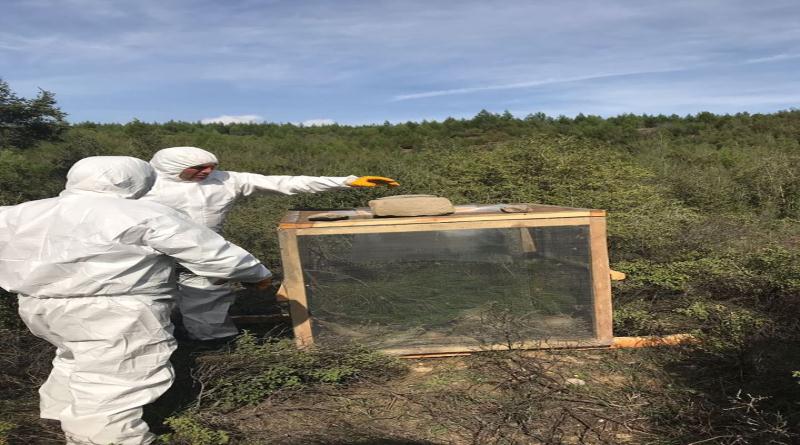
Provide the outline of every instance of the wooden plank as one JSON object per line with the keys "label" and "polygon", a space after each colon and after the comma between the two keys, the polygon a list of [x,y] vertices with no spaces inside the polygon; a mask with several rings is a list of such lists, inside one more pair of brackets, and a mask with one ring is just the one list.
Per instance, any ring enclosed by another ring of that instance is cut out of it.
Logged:
{"label": "wooden plank", "polygon": [[307,299],[297,241],[296,231],[279,229],[278,233],[284,277],[282,284],[286,293],[286,297],[289,301],[289,308],[292,321],[296,344],[300,347],[310,346],[313,342],[312,328],[308,310]]}
{"label": "wooden plank", "polygon": [[613,281],[621,281],[625,280],[626,276],[626,274],[625,273],[613,270],[610,270],[610,279]]}
{"label": "wooden plank", "polygon": [[594,301],[594,325],[596,337],[601,341],[611,341],[613,337],[610,271],[607,247],[606,232],[606,219],[602,217],[592,217],[590,221],[590,244]]}
{"label": "wooden plank", "polygon": [[592,218],[586,217],[574,217],[572,218],[540,219],[517,220],[513,219],[506,219],[490,221],[467,221],[401,225],[393,226],[373,226],[329,227],[320,227],[296,229],[297,236],[370,233],[386,233],[453,230],[484,229],[499,228],[497,229],[512,228],[539,227],[588,225]]}
{"label": "wooden plank", "polygon": [[684,344],[695,344],[699,341],[695,335],[684,333],[674,334],[662,336],[627,337],[614,337],[611,348],[638,348],[645,347],[668,346],[672,346]]}
{"label": "wooden plank", "polygon": [[[292,225],[299,224],[303,227],[345,226],[361,224],[380,224],[386,220],[395,220],[391,224],[426,222],[444,220],[457,220],[461,218],[474,219],[486,219],[515,217],[532,218],[554,217],[551,215],[582,216],[605,216],[605,210],[568,207],[526,203],[519,204],[471,204],[455,206],[455,213],[447,215],[392,218],[374,218],[370,209],[365,207],[341,209],[290,210],[281,220],[281,224],[286,224],[286,228],[299,228]],[[320,212],[333,213],[349,218],[348,220],[332,221],[309,221],[309,217]],[[504,213],[502,209],[510,205],[523,205],[529,208],[529,212],[521,213]]]}
{"label": "wooden plank", "polygon": [[[477,345],[423,346],[403,348],[394,348],[380,349],[381,352],[391,355],[403,356],[434,355],[439,355],[444,354],[449,355],[462,354],[486,351],[500,351],[509,350],[508,344],[499,344]],[[594,347],[607,347],[612,344],[613,338],[607,339],[588,339],[576,340],[562,339],[564,340],[554,339],[534,341],[517,342],[513,344],[511,350],[556,349],[569,348]]]}
{"label": "wooden plank", "polygon": [[[684,333],[659,336],[633,337],[614,337],[610,344],[591,345],[583,344],[569,345],[571,346],[550,348],[550,349],[571,350],[605,350],[625,348],[639,348],[648,347],[671,346],[686,344],[695,344],[700,341],[693,335]],[[403,359],[418,359],[439,358],[468,355],[478,352],[484,352],[485,348],[481,351],[461,352],[425,353],[411,354],[405,354],[398,356]],[[543,348],[524,349],[533,353],[538,350],[542,350]]]}
{"label": "wooden plank", "polygon": [[511,213],[483,214],[479,213],[444,216],[412,217],[353,219],[334,221],[321,221],[292,223],[288,222],[281,222],[279,228],[292,229],[321,228],[332,227],[375,226],[389,226],[423,224],[481,221],[516,220],[543,219],[587,217],[591,216],[591,211],[568,211],[541,213]]}
{"label": "wooden plank", "polygon": [[285,302],[289,301],[288,294],[285,285],[282,283],[276,293],[275,298],[276,296],[276,301],[281,302]]}
{"label": "wooden plank", "polygon": [[457,353],[441,353],[419,354],[414,354],[400,355],[399,358],[404,359],[421,359],[442,358],[464,356],[468,356],[472,354],[472,352],[459,352]]}
{"label": "wooden plank", "polygon": [[299,222],[300,215],[300,211],[288,211],[283,217],[280,222],[279,224],[281,225],[288,224],[294,224]]}

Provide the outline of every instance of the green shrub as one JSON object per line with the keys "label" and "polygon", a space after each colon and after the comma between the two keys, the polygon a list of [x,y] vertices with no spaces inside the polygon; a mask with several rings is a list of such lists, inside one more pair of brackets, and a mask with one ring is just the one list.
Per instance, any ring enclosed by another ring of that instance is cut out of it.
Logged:
{"label": "green shrub", "polygon": [[614,268],[627,274],[626,280],[615,285],[621,296],[646,294],[661,297],[675,295],[706,295],[720,300],[734,298],[751,300],[761,309],[771,309],[776,301],[781,305],[796,304],[800,290],[800,253],[777,245],[768,245],[751,252],[742,252],[735,250],[728,250],[698,258],[662,263],[641,259],[614,263]]}
{"label": "green shrub", "polygon": [[428,167],[439,173],[434,190],[444,190],[447,196],[457,202],[495,203],[500,202],[535,202],[576,207],[598,208],[619,211],[631,210],[655,200],[662,201],[663,196],[651,181],[653,174],[645,168],[636,165],[605,144],[585,139],[539,135],[534,137],[482,147],[439,146],[425,152]]}
{"label": "green shrub", "polygon": [[729,299],[746,300],[748,305],[759,310],[764,310],[778,315],[797,310],[800,306],[800,252],[779,246],[765,246],[758,250],[746,253],[726,252],[715,258],[705,258],[693,261],[686,271],[692,276],[692,285],[699,290],[718,299]]}
{"label": "green shrub", "polygon": [[45,198],[53,196],[63,188],[63,180],[57,177],[48,154],[39,149],[32,149],[23,153],[17,151],[0,149],[0,206],[13,205],[26,201]]}
{"label": "green shrub", "polygon": [[0,421],[0,445],[8,445],[10,444],[8,436],[10,432],[18,427],[16,424],[5,421]]}
{"label": "green shrub", "polygon": [[54,173],[65,176],[70,167],[79,160],[91,156],[101,156],[114,155],[112,148],[105,146],[96,138],[96,133],[83,130],[72,130],[63,137],[64,141],[50,149],[53,158],[52,163],[56,169]]}
{"label": "green shrub", "polygon": [[184,415],[170,417],[166,419],[164,423],[171,428],[174,432],[158,436],[161,443],[172,445],[227,445],[230,441],[230,435],[224,431],[211,429],[205,426],[197,419],[190,414],[182,414]]}
{"label": "green shrub", "polygon": [[656,334],[663,330],[662,324],[655,313],[649,309],[648,305],[643,300],[639,300],[623,305],[618,305],[614,307],[613,314],[613,327],[615,336],[635,336]]}
{"label": "green shrub", "polygon": [[404,365],[395,358],[358,346],[343,345],[299,350],[290,339],[268,339],[262,341],[246,332],[236,340],[234,349],[227,353],[203,357],[197,372],[197,378],[202,382],[204,389],[203,403],[226,410],[245,405],[257,404],[273,394],[283,391],[291,391],[322,384],[338,385],[361,379],[381,379],[396,375],[404,369]]}
{"label": "green shrub", "polygon": [[622,294],[640,295],[646,293],[651,296],[666,296],[684,293],[691,278],[683,266],[685,263],[678,262],[674,263],[657,263],[644,259],[640,260],[614,262],[613,269],[626,273],[626,280],[616,284],[616,289]]}
{"label": "green shrub", "polygon": [[738,356],[749,350],[752,343],[760,337],[766,334],[771,325],[769,319],[750,310],[701,301],[697,301],[687,308],[676,311],[694,319],[698,322],[698,327],[694,333],[700,341],[698,348],[715,355],[724,356]]}

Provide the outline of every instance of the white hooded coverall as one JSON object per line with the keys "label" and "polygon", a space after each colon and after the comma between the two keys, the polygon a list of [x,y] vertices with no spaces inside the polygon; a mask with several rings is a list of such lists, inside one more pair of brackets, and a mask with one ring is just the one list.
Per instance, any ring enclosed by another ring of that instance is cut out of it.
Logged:
{"label": "white hooded coverall", "polygon": [[59,197],[34,201],[4,208],[0,215],[0,287],[19,295],[19,313],[31,332],[57,346],[52,372],[40,390],[41,417],[59,420],[70,444],[149,444],[155,439],[141,418],[142,406],[157,399],[173,383],[173,371],[168,359],[176,346],[170,321],[171,299],[177,291],[173,272],[175,260],[197,275],[254,283],[270,276],[269,271],[247,252],[176,211],[156,203],[135,200],[151,187],[156,175],[148,163],[131,157],[87,157],[74,165],[68,173],[66,187]]}
{"label": "white hooded coverall", "polygon": [[[257,192],[269,192],[287,195],[299,193],[311,193],[348,188],[347,182],[358,177],[271,176],[216,170],[204,180],[199,182],[184,180],[178,176],[186,168],[210,163],[219,164],[216,156],[208,151],[194,147],[172,147],[158,151],[150,162],[157,173],[156,184],[142,199],[154,201],[182,211],[194,221],[221,233],[225,218],[238,198]],[[215,284],[207,278],[191,273],[180,273],[178,306],[183,318],[183,323],[189,335],[194,339],[205,340],[229,337],[239,332],[227,313],[235,298],[235,293],[229,284]]]}

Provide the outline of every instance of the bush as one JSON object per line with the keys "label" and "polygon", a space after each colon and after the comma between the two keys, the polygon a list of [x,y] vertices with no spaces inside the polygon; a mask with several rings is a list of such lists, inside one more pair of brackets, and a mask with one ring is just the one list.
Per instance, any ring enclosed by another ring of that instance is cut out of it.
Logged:
{"label": "bush", "polygon": [[660,320],[657,314],[653,312],[648,304],[640,299],[626,304],[621,304],[614,307],[613,314],[613,327],[615,336],[630,336],[653,335],[661,333],[666,333],[662,320]]}
{"label": "bush", "polygon": [[0,445],[10,445],[8,435],[12,430],[16,429],[18,425],[8,422],[4,421],[0,421]]}
{"label": "bush", "polygon": [[56,179],[53,166],[48,157],[43,156],[39,157],[41,151],[31,150],[35,153],[22,154],[16,151],[0,149],[0,206],[13,205],[26,201],[51,197],[63,188],[63,180]]}
{"label": "bush", "polygon": [[53,93],[43,90],[33,99],[26,99],[18,97],[13,93],[6,82],[0,79],[0,148],[14,147],[19,148],[28,148],[40,141],[57,139],[67,126],[65,119],[66,115],[57,107]]}
{"label": "bush", "polygon": [[159,436],[159,441],[166,444],[173,445],[227,445],[230,441],[230,437],[227,432],[219,430],[213,430],[204,426],[196,419],[189,414],[170,417],[163,422],[173,430],[173,432]]}
{"label": "bush", "polygon": [[621,261],[614,264],[613,269],[626,273],[626,280],[615,284],[618,296],[627,295],[637,296],[643,294],[658,298],[683,294],[686,290],[691,277],[685,269],[685,262],[665,263],[658,263],[641,259],[630,261]]}
{"label": "bush", "polygon": [[387,378],[398,374],[405,368],[397,359],[357,346],[343,346],[299,350],[291,340],[268,339],[261,341],[251,334],[245,333],[236,340],[233,350],[225,354],[203,357],[196,374],[204,389],[203,404],[228,410],[245,405],[254,405],[279,392],[296,390],[315,385],[326,384],[338,385],[362,379]]}
{"label": "bush", "polygon": [[731,354],[738,356],[750,348],[751,344],[760,337],[765,335],[768,331],[770,324],[768,319],[750,310],[729,307],[724,305],[697,301],[685,309],[678,310],[679,312],[696,320],[699,327],[694,332],[700,341],[698,347],[707,352],[717,355],[725,356]]}

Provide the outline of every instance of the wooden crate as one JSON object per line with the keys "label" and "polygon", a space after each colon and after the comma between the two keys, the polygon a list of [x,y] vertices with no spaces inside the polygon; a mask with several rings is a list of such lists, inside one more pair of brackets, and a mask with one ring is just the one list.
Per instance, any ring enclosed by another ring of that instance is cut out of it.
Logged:
{"label": "wooden crate", "polygon": [[289,302],[295,337],[299,347],[326,342],[357,341],[397,355],[448,354],[494,349],[605,346],[613,341],[605,211],[530,204],[526,213],[504,213],[501,205],[458,205],[454,214],[443,216],[388,218],[374,218],[368,209],[324,211],[349,217],[338,221],[310,221],[309,217],[321,211],[289,211],[278,227],[284,275],[284,293]]}

